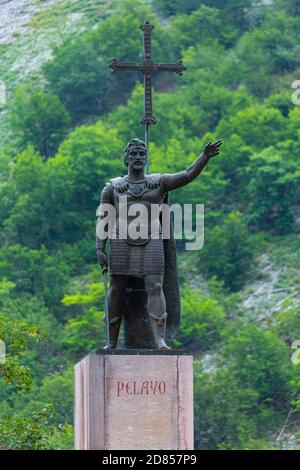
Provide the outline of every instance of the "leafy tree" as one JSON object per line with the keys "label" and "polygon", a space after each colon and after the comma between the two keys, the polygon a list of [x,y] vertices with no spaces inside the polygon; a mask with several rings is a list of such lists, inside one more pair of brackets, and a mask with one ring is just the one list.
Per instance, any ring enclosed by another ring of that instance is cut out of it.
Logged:
{"label": "leafy tree", "polygon": [[234,133],[240,136],[242,140],[245,144],[254,148],[255,149],[262,149],[284,139],[286,135],[286,130],[288,122],[286,118],[282,115],[278,109],[274,108],[267,108],[261,105],[255,105],[238,111],[230,120],[224,119],[218,127],[218,133],[224,134],[224,139],[231,136]]}
{"label": "leafy tree", "polygon": [[228,215],[221,226],[217,226],[211,229],[206,229],[204,247],[200,253],[197,263],[202,272],[211,277],[215,276],[219,280],[223,281],[225,285],[229,290],[236,291],[240,290],[246,281],[253,267],[254,261],[254,242],[248,232],[247,227],[240,213],[236,212]]}
{"label": "leafy tree", "polygon": [[243,321],[237,320],[223,330],[222,335],[225,343],[222,351],[217,358],[213,354],[207,371],[203,366],[209,362],[196,363],[195,383],[196,407],[196,423],[195,430],[197,447],[204,449],[265,449],[272,448],[271,439],[272,431],[281,425],[286,416],[295,386],[291,383],[292,373],[289,348],[273,332],[267,331],[254,324],[248,324]]}
{"label": "leafy tree", "polygon": [[203,352],[215,348],[218,341],[220,341],[220,332],[225,325],[225,319],[224,309],[212,298],[208,294],[203,294],[197,291],[192,291],[185,289],[182,301],[182,305],[183,317],[181,323],[179,332],[176,338],[176,343],[185,349],[192,351]]}
{"label": "leafy tree", "polygon": [[0,444],[2,449],[21,450],[41,450],[52,449],[49,445],[49,438],[58,433],[62,436],[62,429],[58,429],[55,425],[51,423],[54,414],[51,406],[47,406],[40,411],[35,413],[29,418],[12,417],[12,416],[0,424]]}
{"label": "leafy tree", "polygon": [[253,158],[252,173],[252,178],[249,184],[249,193],[252,201],[249,208],[249,221],[262,230],[274,230],[280,234],[287,233],[293,228],[294,220],[293,205],[295,198],[295,192],[299,182],[300,174],[295,162],[282,157],[278,151],[273,147],[269,147]]}
{"label": "leafy tree", "polygon": [[297,38],[299,34],[299,29],[300,25],[297,18],[286,17],[282,12],[272,11],[267,17],[260,26],[244,34],[236,46],[234,54],[228,54],[227,61],[227,73],[223,73],[231,80],[230,76],[240,84],[244,84],[248,90],[258,97],[267,97],[272,91],[277,89],[277,83],[275,79],[275,74],[282,75],[290,72],[298,67],[299,49]]}
{"label": "leafy tree", "polygon": [[[275,334],[271,331],[265,331],[257,325],[252,324],[244,326],[240,329],[238,334],[234,335],[231,327],[225,334],[232,334],[224,350],[224,360],[228,365],[228,361],[232,361],[232,371],[239,386],[255,389],[258,395],[258,403],[264,403],[265,405],[285,410],[291,397],[290,381],[292,377],[291,361],[290,358],[291,354],[287,345]],[[240,327],[238,322],[236,328]]]}
{"label": "leafy tree", "polygon": [[38,152],[47,157],[54,155],[57,150],[59,144],[64,138],[67,132],[70,121],[68,113],[64,106],[56,95],[51,94],[40,91],[32,91],[31,85],[21,85],[16,89],[11,110],[11,122],[12,130],[19,139],[21,148],[23,148],[30,144],[32,144]]}
{"label": "leafy tree", "polygon": [[271,438],[272,428],[279,426],[283,417],[278,415],[274,411],[263,406],[257,406],[258,395],[255,389],[249,388],[246,384],[240,387],[232,373],[231,369],[225,368],[215,371],[213,362],[208,371],[202,371],[199,364],[195,363],[196,369],[194,390],[195,394],[195,448],[203,450],[245,450],[272,449]]}
{"label": "leafy tree", "polygon": [[72,183],[74,186],[73,198],[74,210],[87,213],[90,219],[94,217],[99,200],[100,191],[109,178],[113,177],[123,171],[123,159],[121,158],[124,151],[124,145],[121,141],[116,130],[108,128],[103,122],[99,121],[97,124],[89,126],[81,126],[75,129],[63,143],[59,150],[59,155],[55,158],[61,158],[68,161],[68,167],[70,168]]}
{"label": "leafy tree", "polygon": [[275,0],[275,3],[279,5],[282,9],[283,8],[286,13],[291,16],[299,16],[300,12],[300,4],[299,0]]}
{"label": "leafy tree", "polygon": [[46,304],[52,307],[59,305],[67,282],[70,271],[70,266],[66,265],[61,257],[50,256],[44,246],[39,250],[32,250],[20,245],[3,245],[0,250],[0,270],[1,276],[14,283],[16,291],[16,296],[20,292],[27,292],[34,296],[42,296]]}
{"label": "leafy tree", "polygon": [[[224,186],[224,191],[220,199],[221,211],[226,203],[226,209],[240,208],[240,210],[248,211],[248,203],[249,197],[247,189],[250,180],[249,167],[253,150],[251,146],[245,144],[239,135],[232,133],[225,143],[222,149],[222,155],[214,161],[214,174],[218,175]],[[226,183],[224,185],[224,178]]]}
{"label": "leafy tree", "polygon": [[156,9],[162,14],[166,16],[170,16],[175,15],[179,13],[190,13],[198,8],[199,4],[199,0],[153,0],[153,4]]}
{"label": "leafy tree", "polygon": [[54,58],[44,65],[44,72],[49,82],[49,87],[52,92],[58,95],[70,114],[73,122],[77,122],[87,116],[98,114],[106,110],[108,104],[105,97],[109,93],[111,86],[109,79],[109,71],[104,59],[100,57],[96,47],[94,39],[95,33],[88,33],[78,38],[71,40],[55,51]]}
{"label": "leafy tree", "polygon": [[56,425],[58,429],[62,429],[65,424],[73,424],[73,366],[69,366],[65,370],[54,373],[42,378],[41,383],[34,384],[28,393],[16,397],[15,402],[15,408],[19,416],[23,418],[29,418],[36,413],[41,411],[47,403],[51,403],[56,404],[52,407],[54,412],[50,422]]}
{"label": "leafy tree", "polygon": [[177,15],[171,20],[171,28],[170,33],[172,40],[173,48],[175,45],[178,50],[183,50],[190,46],[207,44],[208,46],[215,39],[221,39],[222,35],[222,23],[220,11],[214,8],[210,8],[204,5],[202,5],[199,9],[189,14]]}
{"label": "leafy tree", "polygon": [[[104,286],[96,284],[89,284],[87,293],[81,292],[83,293],[78,292],[72,295],[66,295],[63,300],[63,304],[68,307],[71,307],[73,312],[73,318],[70,319],[65,326],[65,333],[64,344],[70,351],[74,351],[78,353],[83,354],[85,350],[90,350],[96,347],[105,340],[104,309]],[[100,312],[97,308],[100,303],[103,309]]]}
{"label": "leafy tree", "polygon": [[19,390],[25,391],[29,389],[31,385],[31,379],[30,370],[22,365],[21,358],[25,351],[27,350],[28,344],[32,338],[39,338],[39,330],[34,326],[18,321],[11,321],[6,317],[0,313],[0,340],[5,344],[6,356],[3,363],[0,363],[0,376],[6,384],[13,384]]}
{"label": "leafy tree", "polygon": [[[10,319],[0,311],[0,339],[5,348],[3,351],[5,357],[1,357],[0,366],[0,375],[6,384],[13,384],[18,389],[23,391],[29,389],[31,384],[31,377],[29,369],[22,365],[22,357],[27,350],[31,341],[40,339],[41,335],[38,328],[35,325],[29,324],[24,321],[18,321]],[[2,300],[9,297],[11,291],[15,288],[15,284],[9,281],[5,280],[0,282],[0,291]]]}
{"label": "leafy tree", "polygon": [[282,306],[282,307],[278,314],[276,315],[274,328],[278,335],[288,344],[292,345],[292,343],[300,338],[300,318],[299,314],[300,310],[300,302],[293,302],[288,299]]}
{"label": "leafy tree", "polygon": [[264,101],[265,106],[275,109],[273,108],[278,108],[284,117],[288,117],[290,113],[293,108],[293,104],[291,99],[291,95],[288,91],[284,93],[282,92],[271,95]]}
{"label": "leafy tree", "polygon": [[3,223],[4,238],[11,242],[16,241],[32,248],[40,248],[42,244],[52,246],[56,244],[57,239],[66,240],[66,233],[74,237],[78,233],[79,225],[71,205],[73,193],[73,178],[68,159],[64,159],[60,156],[43,161],[42,157],[30,147],[18,155],[12,169],[11,184],[4,192],[10,196],[9,206],[10,205],[9,215]]}

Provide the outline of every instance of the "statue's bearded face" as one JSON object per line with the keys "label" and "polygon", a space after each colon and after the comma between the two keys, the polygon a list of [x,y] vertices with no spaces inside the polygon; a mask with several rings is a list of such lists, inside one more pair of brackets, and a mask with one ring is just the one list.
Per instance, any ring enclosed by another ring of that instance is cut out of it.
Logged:
{"label": "statue's bearded face", "polygon": [[147,153],[145,148],[143,147],[138,147],[138,146],[130,149],[127,153],[127,158],[126,158],[128,166],[136,170],[144,168],[146,164],[147,160]]}

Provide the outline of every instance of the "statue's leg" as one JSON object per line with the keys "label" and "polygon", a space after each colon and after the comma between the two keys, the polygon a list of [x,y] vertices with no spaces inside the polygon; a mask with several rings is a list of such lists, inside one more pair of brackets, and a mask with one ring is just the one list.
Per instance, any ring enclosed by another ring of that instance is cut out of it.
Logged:
{"label": "statue's leg", "polygon": [[109,327],[109,340],[104,349],[116,349],[119,333],[122,317],[122,312],[119,311],[120,299],[123,294],[128,282],[128,277],[119,275],[112,275],[110,278],[110,287],[108,295],[108,305]]}
{"label": "statue's leg", "polygon": [[170,349],[165,342],[166,324],[167,315],[166,310],[166,305],[165,298],[163,290],[163,275],[155,274],[147,275],[144,277],[145,287],[147,291],[147,308],[154,337],[155,343],[157,349]]}

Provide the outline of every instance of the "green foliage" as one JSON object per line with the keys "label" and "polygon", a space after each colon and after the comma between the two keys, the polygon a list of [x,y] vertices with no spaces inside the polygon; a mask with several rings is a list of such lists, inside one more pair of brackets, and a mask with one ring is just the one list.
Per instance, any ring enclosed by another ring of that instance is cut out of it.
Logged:
{"label": "green foliage", "polygon": [[25,450],[44,450],[53,448],[49,443],[49,439],[53,438],[55,434],[59,433],[61,438],[62,430],[52,424],[53,414],[52,406],[47,406],[39,412],[34,413],[30,418],[11,417],[2,423],[0,423],[0,445],[2,449]]}
{"label": "green foliage", "polygon": [[51,419],[52,423],[56,425],[58,429],[62,428],[65,423],[73,423],[73,366],[67,366],[66,370],[62,372],[60,371],[44,377],[41,383],[34,384],[31,389],[27,394],[17,395],[15,402],[15,407],[18,412],[18,415],[23,418],[29,418],[36,413],[43,409],[45,403],[49,403],[53,404],[53,415]]}
{"label": "green foliage", "polygon": [[300,5],[299,0],[275,0],[275,3],[281,7],[289,16],[296,16],[300,14]]}
{"label": "green foliage", "polygon": [[[71,169],[67,160],[59,156],[49,159],[45,162],[40,155],[35,152],[31,146],[18,155],[14,165],[11,169],[11,184],[3,190],[5,204],[12,206],[3,225],[6,240],[10,242],[14,241],[33,248],[40,248],[43,244],[51,246],[57,237],[64,241],[67,231],[72,236],[78,223],[71,209],[72,187],[73,182]],[[68,215],[64,214],[67,209]]]}
{"label": "green foliage", "polygon": [[14,95],[14,99],[11,108],[11,126],[15,136],[19,139],[21,148],[23,148],[30,144],[33,145],[38,152],[47,157],[55,154],[59,144],[65,137],[70,120],[68,113],[58,97],[41,91],[32,92],[31,85],[17,87]]}
{"label": "green foliage", "polygon": [[61,156],[63,161],[67,160],[71,173],[72,183],[74,187],[74,210],[83,211],[90,209],[89,213],[89,218],[95,214],[95,200],[98,201],[99,189],[104,186],[107,180],[123,170],[123,166],[122,155],[124,151],[124,145],[121,141],[116,130],[107,128],[105,124],[100,121],[97,124],[89,126],[80,126],[70,134],[68,138],[64,141],[59,150],[59,156]]}
{"label": "green foliage", "polygon": [[[64,305],[72,308],[73,314],[73,318],[70,319],[65,326],[65,331],[64,344],[70,351],[84,354],[86,350],[91,350],[95,348],[100,344],[105,341],[104,320],[104,307],[103,303],[104,295],[104,286],[97,284],[88,284],[88,293],[78,293],[71,295],[66,295],[62,301]],[[102,308],[101,313],[97,308],[100,304]]]}
{"label": "green foliage", "polygon": [[197,417],[195,429],[196,448],[204,450],[213,450],[266,449],[270,448],[269,439],[270,441],[270,429],[278,424],[278,419],[276,415],[270,411],[264,408],[258,410],[256,405],[257,399],[257,394],[255,390],[245,387],[239,388],[232,376],[231,370],[227,369],[221,370],[217,372],[204,372],[200,373],[197,367],[195,386],[196,407],[195,412]]}
{"label": "green foliage", "polygon": [[228,215],[223,224],[210,229],[206,229],[204,247],[200,253],[197,261],[200,268],[204,272],[210,277],[216,277],[218,280],[223,281],[225,286],[232,291],[237,291],[242,288],[249,275],[253,267],[254,257],[254,243],[248,232],[247,227],[240,213],[236,212]]}
{"label": "green foliage", "polygon": [[153,0],[154,7],[158,9],[158,11],[164,15],[169,16],[175,15],[179,13],[189,13],[196,9],[199,4],[199,0]]}
{"label": "green foliage", "polygon": [[[281,307],[281,309],[275,318],[275,330],[280,337],[286,342],[291,345],[295,341],[297,341],[300,337],[300,303],[296,301],[296,304],[289,299],[287,299],[285,303]],[[290,291],[293,293],[293,290]]]}
{"label": "green foliage", "polygon": [[[239,37],[240,33],[248,29],[255,21],[255,6],[257,2],[250,0],[244,0],[244,3],[239,0],[227,0],[226,2],[219,0],[205,0],[202,2],[195,0],[153,0],[154,7],[164,16],[172,16],[176,15],[175,19],[180,18],[180,14],[186,14],[186,30],[191,29],[191,32],[197,30],[197,27],[189,28],[189,19],[195,17],[199,11],[208,12],[213,10],[219,13],[220,18],[222,18],[222,25],[217,21],[215,25],[216,35],[220,33],[219,29],[223,29],[222,34],[224,42],[230,44]],[[208,13],[208,32],[210,19]],[[207,25],[203,24],[204,31]],[[200,10],[198,9],[200,5]]]}
{"label": "green foliage", "polygon": [[[37,340],[41,338],[41,336],[38,328],[23,321],[17,321],[11,320],[1,313],[0,314],[0,339],[3,345],[5,345],[5,357],[1,357],[0,368],[0,376],[4,381],[5,384],[11,384],[15,386],[17,390],[24,391],[29,390],[31,383],[31,377],[30,370],[22,364],[22,357],[27,350],[33,339]],[[13,283],[6,281],[0,283],[0,292],[2,293],[2,297],[7,296],[14,287]]]}
{"label": "green foliage", "polygon": [[273,448],[272,444],[268,444],[271,440],[272,429],[278,426],[285,418],[294,385],[290,383],[292,372],[290,358],[290,353],[286,345],[273,332],[265,331],[258,326],[236,321],[231,326],[224,330],[222,335],[225,342],[224,352],[219,357],[220,363],[213,361],[208,371],[203,370],[197,363],[195,388],[196,402],[196,441],[201,449],[259,449]]}
{"label": "green foliage", "polygon": [[65,106],[68,110],[74,122],[78,122],[84,117],[102,112],[106,110],[108,105],[105,98],[107,90],[102,87],[104,81],[109,87],[109,72],[104,60],[99,57],[94,40],[90,39],[94,37],[94,33],[90,33],[74,40],[69,41],[62,47],[57,50],[54,57],[50,62],[45,64],[44,69],[47,78],[49,82],[49,87],[52,92],[58,95]]}
{"label": "green foliage", "polygon": [[256,105],[251,107],[243,109],[231,118],[229,122],[220,124],[218,131],[227,134],[235,133],[240,136],[243,142],[255,149],[261,149],[272,144],[277,141],[279,136],[284,137],[284,132],[287,125],[287,120],[282,115],[278,109],[265,108],[264,106]]}
{"label": "green foliage", "polygon": [[[224,350],[224,360],[227,365],[230,360],[232,366],[231,370],[235,377],[236,383],[240,386],[245,386],[256,391],[258,403],[281,409],[285,409],[290,397],[290,390],[289,383],[292,377],[291,370],[290,350],[286,344],[275,334],[271,331],[265,331],[256,325],[248,325],[244,326],[238,323],[236,326],[239,330],[229,327],[229,332],[231,336]],[[235,336],[235,331],[239,331],[239,334]]]}
{"label": "green foliage", "polygon": [[181,347],[190,351],[204,352],[215,348],[220,339],[220,333],[226,322],[224,310],[218,303],[218,302],[208,295],[204,295],[197,291],[193,292],[185,288],[182,300],[182,307],[183,315],[180,326],[180,329],[176,338],[176,343]]}
{"label": "green foliage", "polygon": [[249,183],[249,193],[252,201],[249,208],[250,215],[249,220],[262,230],[275,230],[278,234],[282,234],[290,232],[294,224],[294,218],[293,205],[295,201],[296,190],[299,185],[300,173],[296,163],[292,160],[289,160],[287,155],[282,156],[279,151],[273,147],[269,147],[253,158],[252,173],[252,177]]}
{"label": "green foliage", "polygon": [[221,39],[220,36],[222,32],[221,13],[216,9],[202,5],[199,10],[197,10],[190,14],[178,15],[173,18],[171,23],[172,27],[170,32],[174,46],[178,49],[181,50],[200,43],[209,45],[215,38]]}
{"label": "green foliage", "polygon": [[[245,84],[250,91],[256,96],[265,97],[276,88],[276,84],[272,79],[272,74],[284,74],[296,69],[299,65],[298,43],[297,39],[299,32],[299,21],[295,18],[287,17],[281,12],[270,12],[270,14],[260,26],[245,34],[237,45],[236,54],[229,59],[228,66],[233,68],[230,72],[238,77],[240,84]],[[227,72],[230,73],[229,67]]]}
{"label": "green foliage", "polygon": [[66,265],[60,257],[50,256],[44,246],[39,250],[32,250],[20,245],[3,245],[0,250],[0,272],[2,276],[15,283],[16,289],[16,293],[21,292],[27,292],[34,296],[40,296],[44,298],[46,304],[53,306],[60,302],[67,278],[70,271],[70,267]]}

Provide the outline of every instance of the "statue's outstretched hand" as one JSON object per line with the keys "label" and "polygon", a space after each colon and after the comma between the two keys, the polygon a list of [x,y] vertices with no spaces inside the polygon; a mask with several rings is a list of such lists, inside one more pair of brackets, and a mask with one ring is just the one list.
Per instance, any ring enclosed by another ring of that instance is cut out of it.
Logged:
{"label": "statue's outstretched hand", "polygon": [[214,143],[210,142],[205,146],[203,153],[204,156],[208,158],[211,158],[219,154],[220,148],[223,143],[224,142],[220,139],[215,142]]}

